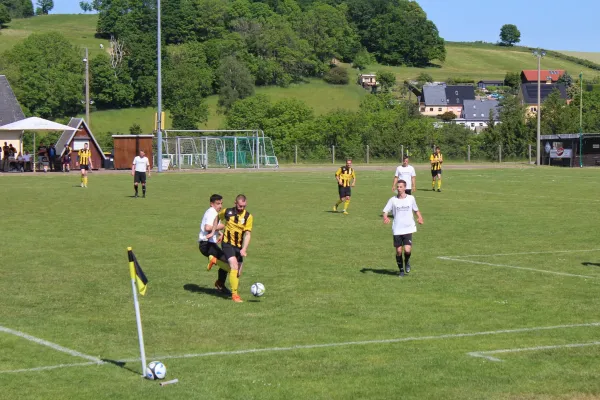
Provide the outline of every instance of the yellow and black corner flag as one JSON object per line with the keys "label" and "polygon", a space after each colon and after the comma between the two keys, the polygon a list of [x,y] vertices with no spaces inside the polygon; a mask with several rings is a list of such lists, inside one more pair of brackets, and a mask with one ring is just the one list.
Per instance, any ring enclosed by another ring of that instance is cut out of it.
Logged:
{"label": "yellow and black corner flag", "polygon": [[130,273],[131,279],[135,280],[138,290],[141,295],[145,295],[147,287],[148,281],[147,277],[145,275],[134,254],[131,247],[128,247],[128,253]]}

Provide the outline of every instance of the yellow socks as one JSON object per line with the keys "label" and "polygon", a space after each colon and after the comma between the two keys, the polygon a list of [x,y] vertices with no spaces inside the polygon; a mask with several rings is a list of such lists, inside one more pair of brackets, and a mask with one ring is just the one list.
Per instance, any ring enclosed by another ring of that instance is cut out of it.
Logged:
{"label": "yellow socks", "polygon": [[348,210],[349,204],[350,204],[350,200],[346,200],[344,203],[344,210]]}
{"label": "yellow socks", "polygon": [[229,275],[231,289],[232,295],[234,295],[238,294],[239,279],[237,275],[238,270],[231,270],[231,272]]}
{"label": "yellow socks", "polygon": [[438,179],[438,184],[437,188],[440,189],[441,189],[442,182],[442,178],[440,176]]}
{"label": "yellow socks", "polygon": [[84,176],[83,179],[84,186],[87,186],[88,180],[87,176]]}
{"label": "yellow socks", "polygon": [[335,206],[338,207],[342,202],[342,200],[340,199],[336,202]]}
{"label": "yellow socks", "polygon": [[436,182],[434,178],[432,181],[432,189],[435,189],[435,182]]}

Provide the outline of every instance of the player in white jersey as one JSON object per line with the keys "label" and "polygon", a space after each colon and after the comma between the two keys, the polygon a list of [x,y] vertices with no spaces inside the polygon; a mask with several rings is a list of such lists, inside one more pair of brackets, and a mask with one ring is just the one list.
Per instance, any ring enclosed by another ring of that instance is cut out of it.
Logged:
{"label": "player in white jersey", "polygon": [[[210,198],[210,206],[205,212],[200,225],[200,230],[198,239],[200,252],[205,256],[209,258],[209,262],[207,268],[210,271],[213,265],[219,263],[218,278],[215,284],[215,288],[220,292],[225,292],[225,282],[227,278],[227,274],[230,269],[227,262],[227,258],[218,244],[220,238],[214,233],[223,228],[222,224],[219,224],[218,214],[222,208],[222,196],[218,194],[213,194]],[[216,223],[217,225],[213,231],[213,227]]]}
{"label": "player in white jersey", "polygon": [[134,158],[131,171],[131,175],[134,176],[134,185],[135,193],[134,197],[138,198],[138,184],[141,182],[142,185],[143,195],[142,197],[146,198],[146,171],[149,177],[151,175],[150,168],[150,164],[149,160],[145,155],[144,151],[140,151],[140,155]]}
{"label": "player in white jersey", "polygon": [[[392,226],[394,245],[396,249],[396,259],[398,267],[400,271],[399,276],[403,277],[405,272],[409,273],[411,268],[409,260],[411,255],[412,245],[412,234],[417,231],[413,213],[417,215],[417,222],[423,225],[423,219],[413,196],[406,194],[406,182],[399,179],[397,187],[398,192],[397,196],[391,197],[383,210],[383,222],[388,225],[390,221],[387,214],[391,211],[393,215],[394,219]],[[404,266],[403,263],[403,252],[404,254]]]}
{"label": "player in white jersey", "polygon": [[409,163],[409,157],[404,155],[402,165],[397,167],[394,178],[392,188],[392,192],[396,192],[397,188],[397,184],[399,180],[404,180],[406,183],[406,194],[411,195],[412,191],[416,191],[416,173],[414,168]]}

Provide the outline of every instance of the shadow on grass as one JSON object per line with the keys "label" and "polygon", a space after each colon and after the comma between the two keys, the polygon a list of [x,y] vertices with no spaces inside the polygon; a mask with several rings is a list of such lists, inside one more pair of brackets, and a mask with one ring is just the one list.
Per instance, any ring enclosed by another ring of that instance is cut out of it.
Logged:
{"label": "shadow on grass", "polygon": [[116,366],[128,371],[129,371],[137,375],[140,375],[139,371],[138,371],[126,366],[127,363],[126,362],[108,359],[102,359],[103,362],[109,363]]}
{"label": "shadow on grass", "polygon": [[369,268],[363,268],[359,271],[362,273],[368,273],[366,272],[384,275],[391,275],[396,276],[398,273],[398,271],[394,270],[383,269]]}
{"label": "shadow on grass", "polygon": [[595,266],[600,267],[600,263],[584,262],[580,263],[585,266]]}
{"label": "shadow on grass", "polygon": [[192,293],[198,293],[210,295],[217,297],[226,298],[228,299],[231,295],[231,291],[227,290],[223,292],[219,292],[216,288],[204,287],[192,283],[188,283],[183,286],[184,289]]}

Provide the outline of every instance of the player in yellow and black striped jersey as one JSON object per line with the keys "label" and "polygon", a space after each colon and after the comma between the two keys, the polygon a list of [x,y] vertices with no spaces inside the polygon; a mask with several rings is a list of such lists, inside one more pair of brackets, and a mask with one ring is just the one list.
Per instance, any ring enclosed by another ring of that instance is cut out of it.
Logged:
{"label": "player in yellow and black striped jersey", "polygon": [[339,205],[344,201],[344,206],[343,213],[347,215],[348,213],[347,211],[349,206],[351,195],[351,187],[354,187],[356,182],[356,175],[354,170],[352,167],[352,162],[351,158],[346,160],[346,165],[341,167],[336,171],[335,176],[338,183],[339,199],[333,207],[333,211],[336,212]]}
{"label": "player in yellow and black striped jersey", "polygon": [[219,214],[219,219],[223,222],[216,229],[224,228],[222,244],[222,249],[226,257],[231,270],[230,277],[230,283],[232,294],[232,300],[236,302],[243,302],[238,294],[239,280],[243,266],[244,257],[247,257],[247,251],[250,241],[253,224],[253,216],[245,209],[247,201],[246,197],[242,193],[236,197],[235,206],[231,208],[222,209]]}
{"label": "player in yellow and black striped jersey", "polygon": [[91,151],[88,146],[88,143],[84,143],[84,148],[78,151],[78,157],[76,165],[80,169],[81,173],[81,187],[87,187],[87,171],[93,169],[92,159],[92,155]]}
{"label": "player in yellow and black striped jersey", "polygon": [[435,148],[435,152],[431,154],[430,158],[432,181],[432,190],[435,191],[435,183],[437,178],[437,191],[441,193],[442,175],[442,170],[443,156],[441,153],[440,147],[439,146]]}

